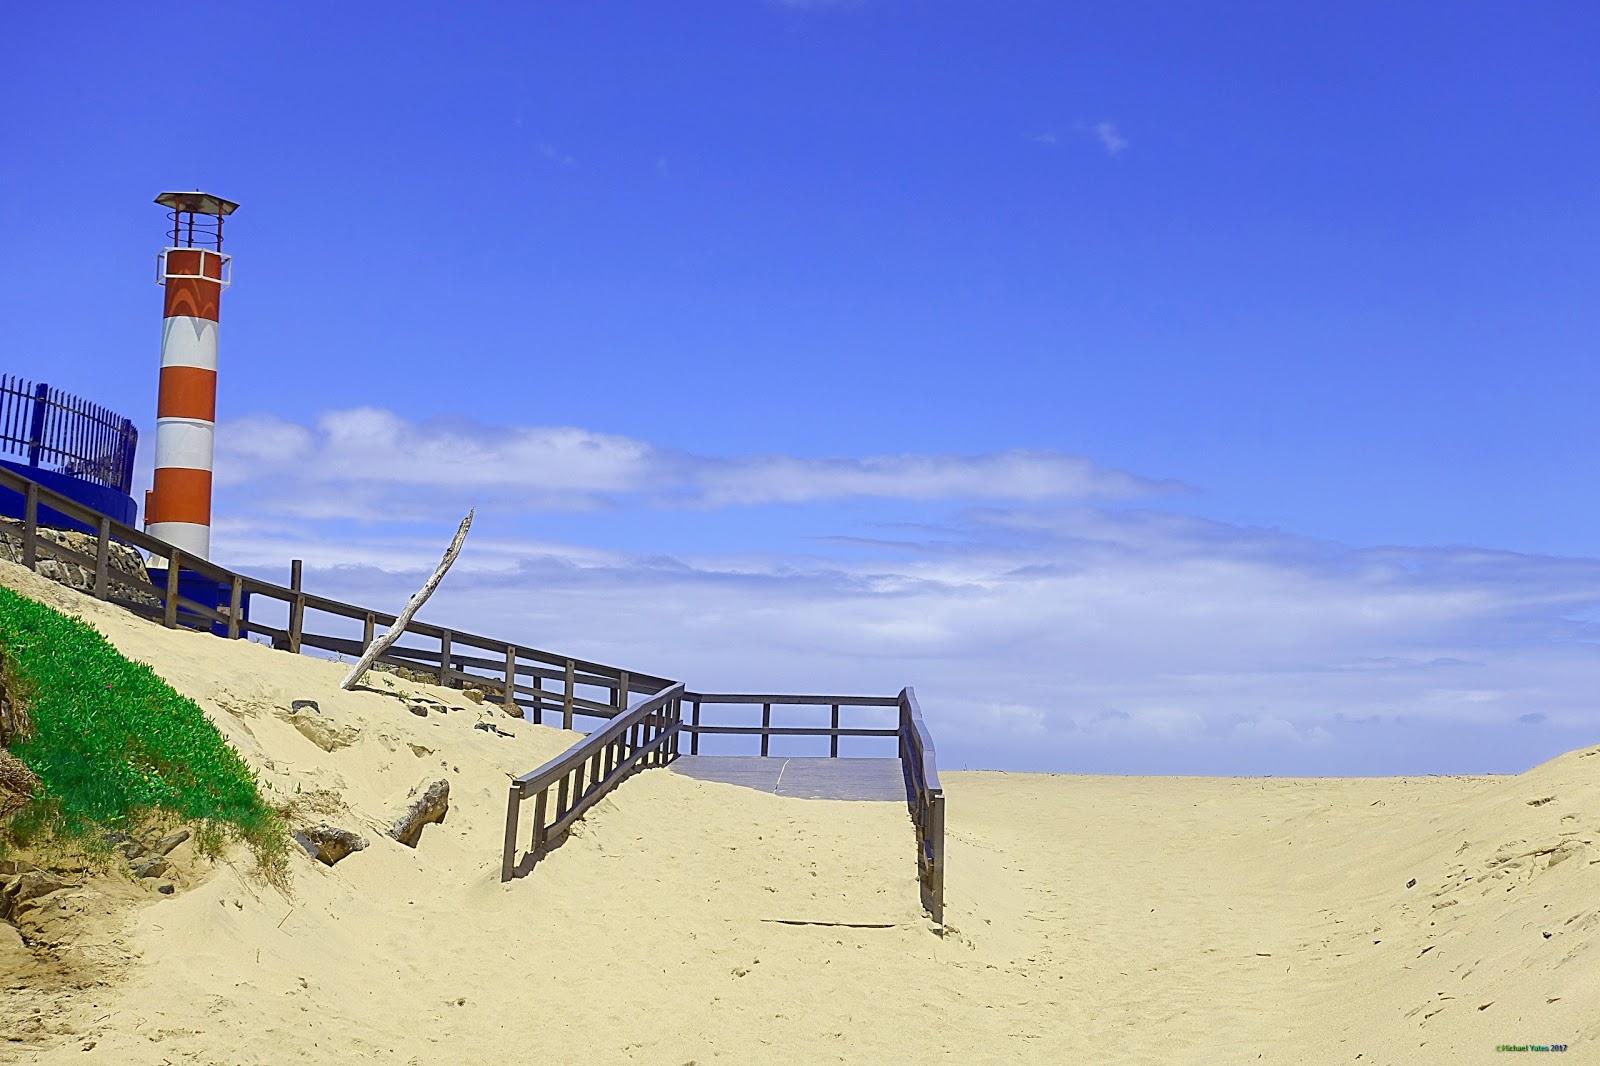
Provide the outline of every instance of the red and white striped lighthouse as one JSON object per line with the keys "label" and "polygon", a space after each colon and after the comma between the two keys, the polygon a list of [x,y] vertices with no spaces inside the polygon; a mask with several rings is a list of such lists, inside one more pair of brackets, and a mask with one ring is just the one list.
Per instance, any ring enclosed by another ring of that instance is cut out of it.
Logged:
{"label": "red and white striped lighthouse", "polygon": [[213,449],[216,405],[217,337],[221,291],[229,285],[231,257],[222,253],[222,223],[239,205],[215,196],[197,191],[162,193],[155,202],[169,208],[169,244],[158,256],[158,282],[165,286],[164,313],[153,483],[145,498],[145,530],[193,557],[209,558]]}

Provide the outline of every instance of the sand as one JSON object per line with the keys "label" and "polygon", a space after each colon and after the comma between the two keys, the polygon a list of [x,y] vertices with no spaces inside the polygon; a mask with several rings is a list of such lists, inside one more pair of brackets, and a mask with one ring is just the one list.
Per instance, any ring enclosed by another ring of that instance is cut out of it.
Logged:
{"label": "sand", "polygon": [[[59,893],[58,959],[41,961],[0,940],[0,1061],[55,1063],[756,1063],[1503,1063],[1497,1044],[1568,1043],[1570,1063],[1600,1060],[1600,747],[1570,753],[1518,776],[1378,779],[1199,779],[948,772],[948,928],[942,937],[918,907],[908,815],[902,805],[787,799],[652,769],[626,782],[526,879],[502,886],[497,869],[507,776],[534,767],[578,737],[504,718],[450,691],[384,678],[392,692],[338,692],[339,665],[155,626],[0,562],[0,582],[78,613],[201,705],[273,790],[368,836],[372,846],[329,869],[297,855],[292,900],[259,882],[242,853],[217,866],[184,854],[175,895],[126,882]],[[409,850],[378,833],[410,786],[436,775],[451,780],[451,813]],[[343,745],[329,752],[286,718],[291,700],[312,698]],[[417,718],[401,698],[419,693],[455,708]],[[472,727],[491,717],[511,738]]]}

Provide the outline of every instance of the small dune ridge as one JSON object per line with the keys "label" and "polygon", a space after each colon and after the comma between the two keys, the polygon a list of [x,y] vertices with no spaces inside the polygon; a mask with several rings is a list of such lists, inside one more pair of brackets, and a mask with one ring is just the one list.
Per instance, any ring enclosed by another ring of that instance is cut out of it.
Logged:
{"label": "small dune ridge", "polygon": [[[311,845],[290,850],[288,885],[266,884],[242,843],[209,860],[188,840],[173,845],[164,878],[137,878],[128,866],[70,871],[26,902],[26,926],[0,925],[0,1063],[456,1063],[523,1060],[605,1063],[1366,1063],[1505,1062],[1498,1044],[1568,1044],[1576,1063],[1600,1050],[1600,746],[1569,753],[1515,776],[1330,779],[1150,778],[981,772],[947,774],[947,929],[942,937],[920,908],[912,861],[913,833],[903,804],[797,800],[649,769],[600,802],[530,877],[502,885],[497,868],[507,780],[575,743],[577,735],[525,722],[467,694],[384,673],[341,693],[339,664],[159,627],[0,560],[0,584],[83,619],[197,705],[254,774],[263,795]],[[407,844],[394,836],[395,819],[439,780],[448,783],[448,806]]]}

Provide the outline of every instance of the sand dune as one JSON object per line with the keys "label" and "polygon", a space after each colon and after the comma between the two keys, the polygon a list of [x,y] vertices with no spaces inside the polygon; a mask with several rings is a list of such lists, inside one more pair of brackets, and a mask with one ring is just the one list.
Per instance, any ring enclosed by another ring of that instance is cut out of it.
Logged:
{"label": "sand dune", "polygon": [[[330,869],[297,857],[293,900],[253,880],[246,859],[213,867],[191,859],[173,897],[129,884],[109,894],[61,893],[62,962],[47,966],[0,942],[0,1061],[95,1063],[809,1062],[1446,1063],[1504,1061],[1497,1044],[1568,1043],[1573,1063],[1600,1059],[1600,747],[1568,754],[1516,777],[1328,780],[1081,777],[992,773],[948,773],[948,933],[941,938],[918,907],[909,821],[902,805],[785,799],[656,770],[638,775],[597,808],[530,878],[502,886],[496,870],[506,779],[559,751],[576,736],[507,719],[454,693],[385,677],[388,692],[338,692],[339,666],[201,635],[165,631],[0,562],[0,581],[80,614],[200,703],[278,795],[366,832],[373,845]],[[452,811],[411,851],[377,834],[405,790],[427,775],[450,778]],[[293,699],[318,700],[327,735],[309,736],[285,713]],[[402,700],[421,693],[454,708],[418,718]],[[487,718],[515,736],[473,728]]]}

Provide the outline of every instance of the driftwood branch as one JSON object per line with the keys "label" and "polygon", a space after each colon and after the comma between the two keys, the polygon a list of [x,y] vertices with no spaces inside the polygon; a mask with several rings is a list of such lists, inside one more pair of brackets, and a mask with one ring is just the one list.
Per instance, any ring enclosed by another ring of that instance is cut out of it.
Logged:
{"label": "driftwood branch", "polygon": [[341,683],[340,688],[347,690],[353,687],[361,677],[403,633],[414,616],[435,590],[450,567],[459,555],[473,518],[473,510],[469,510],[433,574],[411,598],[397,617],[395,624],[382,636],[372,641],[361,657]]}

